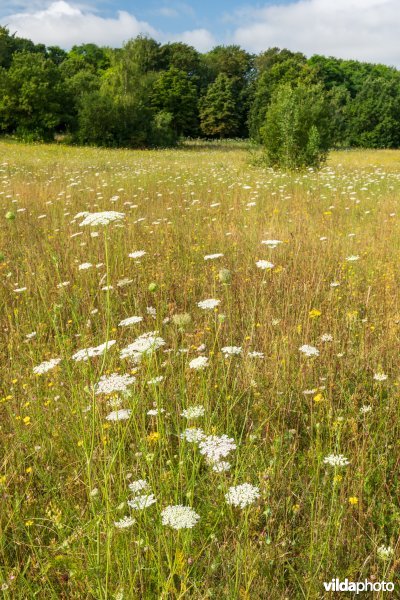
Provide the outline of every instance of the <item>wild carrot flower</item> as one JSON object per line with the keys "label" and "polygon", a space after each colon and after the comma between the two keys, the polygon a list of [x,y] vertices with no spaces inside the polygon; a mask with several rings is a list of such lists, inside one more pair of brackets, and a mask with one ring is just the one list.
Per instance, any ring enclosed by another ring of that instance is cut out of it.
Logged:
{"label": "wild carrot flower", "polygon": [[191,508],[186,506],[180,505],[171,505],[173,506],[168,506],[161,512],[162,524],[169,526],[174,529],[177,530],[185,528],[193,528],[201,517]]}
{"label": "wild carrot flower", "polygon": [[230,487],[228,492],[225,496],[227,503],[237,507],[244,508],[251,504],[255,502],[260,495],[259,488],[248,483],[246,483],[239,485]]}

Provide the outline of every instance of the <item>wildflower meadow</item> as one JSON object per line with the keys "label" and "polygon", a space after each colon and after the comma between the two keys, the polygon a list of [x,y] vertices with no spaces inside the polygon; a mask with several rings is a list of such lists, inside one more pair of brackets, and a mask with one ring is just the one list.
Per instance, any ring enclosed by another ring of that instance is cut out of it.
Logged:
{"label": "wildflower meadow", "polygon": [[399,569],[400,309],[400,165],[398,151],[334,151],[321,171],[307,170],[290,174],[256,165],[244,142],[189,143],[174,150],[130,151],[0,142],[0,316],[1,321],[0,436],[0,596],[12,600],[179,600],[286,600],[332,598],[322,584],[333,579],[397,583]]}

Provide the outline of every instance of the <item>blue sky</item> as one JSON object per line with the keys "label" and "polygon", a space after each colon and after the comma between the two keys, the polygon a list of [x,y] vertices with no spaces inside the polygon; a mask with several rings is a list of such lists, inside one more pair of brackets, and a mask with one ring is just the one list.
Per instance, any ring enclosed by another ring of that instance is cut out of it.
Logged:
{"label": "blue sky", "polygon": [[399,0],[253,0],[42,0],[0,0],[0,21],[21,36],[50,45],[56,44],[68,49],[75,43],[90,42],[117,47],[140,33],[150,35],[162,43],[181,40],[203,52],[218,44],[238,44],[252,52],[259,52],[273,46],[284,47],[310,55],[315,53],[383,63],[400,67],[400,46],[398,39],[400,28]]}

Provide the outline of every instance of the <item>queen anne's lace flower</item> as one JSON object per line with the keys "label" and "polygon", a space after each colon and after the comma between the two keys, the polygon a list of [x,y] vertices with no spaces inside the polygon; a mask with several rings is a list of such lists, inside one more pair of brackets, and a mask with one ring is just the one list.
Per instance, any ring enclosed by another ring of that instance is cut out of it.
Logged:
{"label": "queen anne's lace flower", "polygon": [[182,416],[188,419],[193,419],[201,417],[205,414],[205,408],[201,405],[195,405],[197,406],[192,406],[187,408],[182,411],[181,416]]}
{"label": "queen anne's lace flower", "polygon": [[145,508],[147,508],[156,502],[156,498],[155,500],[154,494],[144,494],[135,496],[132,500],[128,500],[127,504],[134,510],[142,510]]}
{"label": "queen anne's lace flower", "polygon": [[43,374],[52,369],[56,366],[61,362],[61,358],[55,358],[48,361],[46,361],[37,366],[33,368],[33,372],[36,374]]}
{"label": "queen anne's lace flower", "polygon": [[107,342],[105,342],[96,347],[91,347],[79,350],[71,358],[77,362],[86,361],[90,358],[100,356],[107,350],[113,346],[117,342],[114,340],[110,340]]}
{"label": "queen anne's lace flower", "polygon": [[140,322],[143,320],[143,317],[139,316],[131,316],[133,317],[129,317],[119,322],[118,326],[128,326],[139,323]]}
{"label": "queen anne's lace flower", "polygon": [[120,529],[123,529],[131,527],[135,522],[134,518],[128,516],[124,516],[123,518],[118,521],[114,522],[114,526]]}
{"label": "queen anne's lace flower", "polygon": [[205,456],[210,462],[214,463],[219,462],[221,458],[228,456],[229,453],[237,447],[235,443],[233,438],[229,438],[225,433],[221,436],[217,436],[213,435],[208,436],[203,440],[199,442],[200,453]]}
{"label": "queen anne's lace flower", "polygon": [[103,375],[95,386],[95,395],[104,394],[109,394],[115,392],[123,392],[127,390],[128,386],[132,384],[136,381],[135,377],[128,374],[121,375],[114,373],[108,376]]}
{"label": "queen anne's lace flower", "polygon": [[[102,211],[104,212],[86,213],[84,220],[80,224],[81,227],[86,226],[109,225],[108,224],[115,221],[121,221],[126,215],[123,213],[112,211]],[[79,218],[77,214],[75,219]]]}
{"label": "queen anne's lace flower", "polygon": [[168,506],[162,511],[161,516],[163,525],[167,525],[176,530],[187,528],[193,528],[201,517],[191,508],[186,506],[180,505],[174,505],[172,506]]}
{"label": "queen anne's lace flower", "polygon": [[242,352],[242,348],[237,346],[228,346],[221,348],[221,352],[226,356],[240,355]]}
{"label": "queen anne's lace flower", "polygon": [[187,428],[184,432],[180,434],[180,438],[190,443],[197,443],[205,439],[206,435],[205,437],[204,431],[200,428]]}
{"label": "queen anne's lace flower", "polygon": [[198,302],[197,305],[200,308],[204,310],[211,310],[215,308],[219,305],[221,301],[217,299],[205,299],[205,300]]}
{"label": "queen anne's lace flower", "polygon": [[118,409],[120,410],[113,411],[106,416],[106,420],[111,421],[116,421],[125,420],[129,419],[130,416],[132,411],[131,409]]}
{"label": "queen anne's lace flower", "polygon": [[156,350],[167,343],[162,338],[157,335],[158,331],[151,332],[145,333],[140,336],[132,343],[125,348],[121,350],[120,355],[121,359],[126,358],[131,358],[135,360],[140,360],[143,355],[151,354]]}
{"label": "queen anne's lace flower", "polygon": [[214,253],[216,254],[205,255],[204,258],[205,261],[209,260],[213,260],[225,256],[221,253]]}
{"label": "queen anne's lace flower", "polygon": [[189,368],[196,370],[201,370],[207,367],[208,365],[208,358],[203,356],[199,356],[199,357],[192,359],[189,363]]}
{"label": "queen anne's lace flower", "polygon": [[319,356],[319,350],[315,347],[310,345],[304,344],[306,345],[302,345],[299,349],[299,351],[306,355],[307,357],[318,356]]}
{"label": "queen anne's lace flower", "polygon": [[225,496],[227,503],[237,507],[244,508],[256,501],[260,495],[259,488],[248,483],[245,483],[240,485],[230,487],[228,492]]}
{"label": "queen anne's lace flower", "polygon": [[148,489],[149,485],[147,481],[148,480],[140,479],[139,480],[132,482],[128,485],[130,491],[136,494],[141,491],[145,489]]}
{"label": "queen anne's lace flower", "polygon": [[260,260],[256,262],[256,266],[259,268],[263,270],[270,269],[274,268],[274,264],[268,261],[264,260]]}
{"label": "queen anne's lace flower", "polygon": [[330,454],[324,458],[323,462],[332,466],[337,467],[342,467],[346,466],[351,463],[348,459],[341,454],[335,455],[337,454]]}

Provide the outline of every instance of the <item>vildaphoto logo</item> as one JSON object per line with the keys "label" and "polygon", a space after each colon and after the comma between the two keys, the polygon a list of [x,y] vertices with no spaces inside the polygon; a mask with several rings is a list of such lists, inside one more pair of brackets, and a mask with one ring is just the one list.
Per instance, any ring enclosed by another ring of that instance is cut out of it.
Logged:
{"label": "vildaphoto logo", "polygon": [[392,592],[394,589],[394,582],[371,582],[367,580],[356,582],[350,581],[346,578],[344,581],[340,581],[337,577],[328,582],[324,582],[324,587],[326,591],[339,592],[356,592],[356,594],[369,591],[378,592],[383,591]]}

